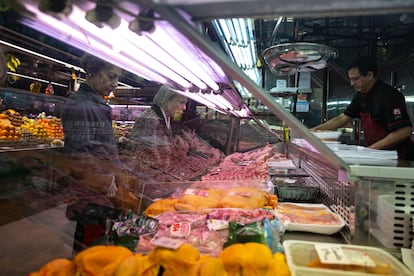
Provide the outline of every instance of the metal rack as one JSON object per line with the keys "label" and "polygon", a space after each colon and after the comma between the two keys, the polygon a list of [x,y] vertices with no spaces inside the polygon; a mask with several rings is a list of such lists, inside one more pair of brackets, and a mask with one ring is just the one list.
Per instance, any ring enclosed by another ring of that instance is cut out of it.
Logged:
{"label": "metal rack", "polygon": [[[286,151],[291,160],[309,174],[319,184],[320,192],[320,202],[328,206],[343,218],[346,222],[346,226],[341,230],[341,234],[345,241],[351,244],[357,244],[382,247],[393,253],[398,254],[400,248],[410,248],[414,235],[411,223],[414,211],[412,191],[414,190],[414,176],[410,167],[394,167],[350,165],[350,169],[345,172],[338,171],[323,155],[300,148],[292,144],[287,144]],[[391,200],[384,203],[384,198]],[[386,217],[386,223],[382,220]]]}

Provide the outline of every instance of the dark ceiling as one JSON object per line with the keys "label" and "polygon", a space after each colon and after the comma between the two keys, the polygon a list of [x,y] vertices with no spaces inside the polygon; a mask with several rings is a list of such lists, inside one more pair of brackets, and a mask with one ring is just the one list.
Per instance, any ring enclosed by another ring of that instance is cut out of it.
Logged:
{"label": "dark ceiling", "polygon": [[[331,83],[340,84],[340,86],[330,86],[330,97],[342,97],[352,95],[352,88],[349,84],[345,70],[351,62],[359,56],[366,55],[376,58],[379,70],[386,74],[390,71],[400,71],[408,77],[408,83],[413,83],[414,77],[414,14],[382,14],[384,15],[356,16],[321,18],[302,18],[295,20],[284,19],[283,23],[276,27],[276,20],[257,19],[255,23],[258,53],[262,53],[267,48],[273,45],[289,42],[308,42],[328,45],[338,50],[338,57],[329,64],[331,71]],[[323,82],[323,72],[319,71],[311,75],[314,79],[319,77],[318,83]],[[411,93],[414,93],[414,85],[411,85]]]}
{"label": "dark ceiling", "polygon": [[[341,53],[354,52],[359,55],[362,51],[387,50],[389,59],[400,59],[407,58],[407,54],[414,54],[412,46],[414,41],[414,14],[397,14],[393,15],[362,16],[350,17],[316,18],[307,19],[303,18],[296,20],[285,20],[274,34],[275,20],[256,20],[256,26],[259,52],[272,45],[287,42],[309,42],[325,44],[338,49]],[[347,55],[343,55],[343,59],[347,59]]]}

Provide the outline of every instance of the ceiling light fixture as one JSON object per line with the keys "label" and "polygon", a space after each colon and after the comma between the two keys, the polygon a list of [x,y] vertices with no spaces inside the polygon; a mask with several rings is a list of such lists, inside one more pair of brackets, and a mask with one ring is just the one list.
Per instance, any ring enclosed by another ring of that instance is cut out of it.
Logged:
{"label": "ceiling light fixture", "polygon": [[[50,61],[64,66],[67,68],[72,69],[79,72],[85,73],[84,69],[75,65],[67,63],[63,61],[44,55],[28,49],[21,47],[5,41],[1,40],[0,39],[0,44],[10,47],[22,52]],[[127,87],[133,87],[123,82],[119,82],[120,85]]]}
{"label": "ceiling light fixture", "polygon": [[23,24],[54,37],[82,50],[93,54],[100,58],[131,72],[152,81],[167,85],[175,89],[195,92],[184,92],[188,98],[193,99],[220,112],[228,113],[238,106],[239,102],[233,99],[228,99],[223,95],[214,95],[210,93],[220,89],[219,83],[224,83],[229,80],[221,67],[166,20],[155,20],[153,32],[144,32],[138,36],[131,32],[129,22],[122,18],[118,27],[114,29],[106,25],[99,27],[89,22],[85,16],[86,12],[78,6],[73,5],[73,12],[61,21],[42,13],[29,1],[23,1],[26,9],[35,15],[31,17],[26,17],[21,20]]}
{"label": "ceiling light fixture", "polygon": [[[37,16],[33,19],[27,18],[23,19],[22,23],[54,37],[83,50],[91,53],[118,66],[152,81],[173,85],[178,85],[184,90],[199,85],[200,90],[206,88],[206,83],[212,89],[219,89],[218,85],[215,80],[217,73],[211,69],[207,72],[202,65],[205,61],[194,60],[193,56],[204,58],[202,53],[190,48],[191,43],[175,31],[173,27],[166,22],[154,22],[162,24],[162,28],[156,27],[153,33],[146,33],[142,36],[134,36],[128,27],[129,23],[122,19],[118,28],[114,30],[106,26],[99,28],[85,20],[85,12],[77,6],[73,6],[73,12],[63,20],[58,20],[41,13],[28,2],[25,7]],[[181,47],[177,46],[180,51],[176,53],[170,46],[175,48],[175,39],[180,41]],[[168,64],[163,58],[165,52],[175,63]],[[182,71],[183,67],[188,68]]]}
{"label": "ceiling light fixture", "polygon": [[70,0],[41,0],[39,4],[39,10],[45,13],[47,13],[59,18],[65,17],[65,16],[69,15],[72,11],[72,6],[69,1]]}
{"label": "ceiling light fixture", "polygon": [[97,27],[102,28],[106,25],[112,28],[112,29],[116,29],[120,25],[121,21],[120,17],[114,12],[113,5],[113,1],[97,1],[96,7],[90,11],[86,12],[85,18],[90,22],[96,25]]}
{"label": "ceiling light fixture", "polygon": [[155,28],[154,22],[155,18],[155,13],[153,9],[148,9],[150,10],[144,10],[140,11],[138,15],[134,20],[129,23],[129,29],[133,32],[139,35],[141,35],[144,33],[150,33],[154,32]]}
{"label": "ceiling light fixture", "polygon": [[[159,27],[151,34],[145,34],[146,39],[154,42],[160,48],[169,53],[173,53],[175,54],[170,56],[177,61],[174,63],[179,63],[190,71],[190,74],[186,74],[186,76],[193,75],[200,79],[209,87],[214,90],[218,90],[219,86],[212,75],[212,73],[220,76],[221,78],[225,75],[221,68],[206,68],[203,61],[199,59],[204,56],[189,43],[179,34],[174,30],[165,22],[157,22]],[[214,61],[207,64],[215,65]],[[198,86],[198,88],[203,89],[205,88]],[[149,51],[153,51],[150,47]]]}
{"label": "ceiling light fixture", "polygon": [[225,43],[225,48],[227,53],[233,60],[255,83],[259,84],[261,79],[259,71],[256,65],[257,64],[256,43],[253,33],[254,31],[252,19],[244,18],[235,18],[231,19],[223,19],[213,20],[213,25],[218,34]]}

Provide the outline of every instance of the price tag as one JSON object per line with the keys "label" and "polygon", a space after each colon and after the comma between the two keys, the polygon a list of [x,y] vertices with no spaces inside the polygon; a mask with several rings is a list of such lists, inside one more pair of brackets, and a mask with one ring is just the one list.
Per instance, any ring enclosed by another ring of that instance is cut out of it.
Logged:
{"label": "price tag", "polygon": [[174,250],[178,249],[181,245],[185,243],[185,240],[174,239],[172,238],[161,236],[163,237],[158,237],[154,239],[151,243],[152,245],[169,249],[173,249]]}
{"label": "price tag", "polygon": [[210,232],[211,231],[216,231],[221,230],[228,229],[229,225],[229,222],[224,220],[212,219],[208,219],[207,222],[207,226]]}
{"label": "price tag", "polygon": [[321,263],[330,264],[354,265],[370,267],[375,267],[375,263],[364,250],[343,247],[339,245],[325,244],[315,244],[315,248]]}
{"label": "price tag", "polygon": [[191,224],[188,222],[181,222],[179,223],[173,223],[170,228],[170,232],[172,236],[177,237],[188,237],[191,231]]}

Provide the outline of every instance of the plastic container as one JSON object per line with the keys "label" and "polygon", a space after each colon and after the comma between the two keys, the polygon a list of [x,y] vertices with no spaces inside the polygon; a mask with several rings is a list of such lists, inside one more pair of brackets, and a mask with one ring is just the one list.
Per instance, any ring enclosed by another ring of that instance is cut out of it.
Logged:
{"label": "plastic container", "polygon": [[[357,275],[361,276],[368,275],[389,275],[408,276],[413,274],[409,269],[389,253],[379,248],[353,245],[328,243],[321,243],[292,240],[288,240],[283,243],[287,262],[293,276],[322,275]],[[309,263],[319,260],[318,254],[316,248],[317,245],[325,247],[339,247],[343,250],[349,252],[353,252],[354,256],[358,256],[360,254],[366,258],[370,259],[375,266],[376,270],[372,267],[362,265],[358,266],[352,266],[353,270],[343,270],[346,269],[351,269],[351,265],[343,265],[344,269],[308,267]],[[385,274],[379,272],[385,272],[383,271],[390,272]]]}
{"label": "plastic container", "polygon": [[276,177],[272,178],[272,182],[275,186],[275,192],[278,197],[279,201],[284,202],[315,202],[319,195],[319,186],[315,184],[309,183],[312,178],[304,177]]}
{"label": "plastic container", "polygon": [[276,185],[276,194],[278,197],[279,201],[284,202],[288,201],[301,202],[313,202],[318,198],[319,192],[319,187],[311,186],[286,185]]}
{"label": "plastic container", "polygon": [[378,229],[371,230],[371,232],[386,248],[403,247],[409,248],[412,238],[411,227],[411,217],[410,213],[412,210],[411,204],[402,200],[398,200],[395,195],[380,195],[377,199],[377,211],[376,222]]}

